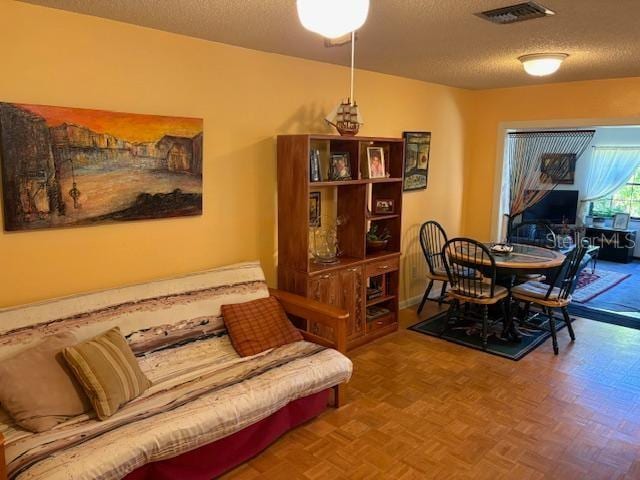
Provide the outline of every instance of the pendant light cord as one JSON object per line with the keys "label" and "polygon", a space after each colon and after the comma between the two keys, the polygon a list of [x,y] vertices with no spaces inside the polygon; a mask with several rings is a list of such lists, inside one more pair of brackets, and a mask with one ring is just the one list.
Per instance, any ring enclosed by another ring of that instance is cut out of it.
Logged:
{"label": "pendant light cord", "polygon": [[350,105],[354,105],[355,101],[354,100],[354,77],[355,43],[355,30],[351,34],[351,72],[350,95]]}

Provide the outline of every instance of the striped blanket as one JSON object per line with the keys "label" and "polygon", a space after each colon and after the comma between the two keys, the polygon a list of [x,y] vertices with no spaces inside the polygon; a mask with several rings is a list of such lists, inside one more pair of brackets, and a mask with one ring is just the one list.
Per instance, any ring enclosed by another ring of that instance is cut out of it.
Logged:
{"label": "striped blanket", "polygon": [[220,304],[237,303],[269,295],[261,270],[256,264],[243,264],[175,279],[0,311],[0,358],[24,348],[47,334],[70,329],[81,340],[118,324],[139,358],[141,368],[154,385],[150,389],[105,421],[98,421],[92,414],[79,416],[47,432],[35,433],[24,431],[14,424],[5,412],[0,411],[0,429],[6,437],[6,454],[10,478],[46,480],[117,479],[147,463],[176,456],[232,434],[270,415],[295,399],[307,396],[348,380],[352,371],[351,361],[338,352],[305,342],[299,342],[244,358],[239,357],[231,345],[220,317]]}

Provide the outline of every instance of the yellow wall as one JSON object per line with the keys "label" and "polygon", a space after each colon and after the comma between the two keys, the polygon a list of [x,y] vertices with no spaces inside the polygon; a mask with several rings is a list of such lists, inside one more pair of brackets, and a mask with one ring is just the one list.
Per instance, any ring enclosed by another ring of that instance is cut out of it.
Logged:
{"label": "yellow wall", "polygon": [[465,165],[465,180],[463,218],[463,230],[466,235],[488,241],[491,235],[492,211],[495,188],[495,169],[499,144],[498,132],[501,124],[512,124],[516,122],[538,122],[542,126],[553,122],[558,125],[575,126],[592,124],[597,125],[617,124],[625,122],[640,123],[640,78],[630,78],[556,84],[472,92],[472,107],[468,113],[467,159]]}
{"label": "yellow wall", "polygon": [[[275,278],[275,135],[287,133],[324,132],[322,117],[347,92],[349,71],[342,67],[243,49],[115,22],[7,0],[0,0],[2,59],[0,77],[0,101],[82,107],[140,113],[204,117],[204,215],[197,217],[48,231],[0,234],[0,307],[51,297],[120,285],[259,257],[272,284]],[[461,227],[465,127],[464,112],[469,92],[370,72],[357,72],[356,93],[365,117],[364,135],[400,136],[403,130],[429,130],[433,132],[432,160],[428,190],[404,195],[406,268],[403,297],[419,296],[424,282],[410,278],[415,263],[419,277],[424,273],[415,240],[416,226],[427,216],[440,219],[454,235]]]}

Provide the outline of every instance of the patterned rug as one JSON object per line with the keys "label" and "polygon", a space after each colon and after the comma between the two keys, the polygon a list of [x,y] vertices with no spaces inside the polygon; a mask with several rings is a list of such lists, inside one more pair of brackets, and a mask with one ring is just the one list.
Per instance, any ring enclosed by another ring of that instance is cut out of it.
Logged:
{"label": "patterned rug", "polygon": [[586,269],[581,272],[577,282],[576,290],[572,295],[573,301],[581,303],[586,303],[592,300],[601,294],[613,288],[631,276],[631,274],[626,274],[596,269],[596,273],[591,273],[590,269]]}
{"label": "patterned rug", "polygon": [[[450,326],[444,335],[440,335],[446,321],[446,312],[442,312],[432,317],[413,325],[408,329],[427,335],[440,338],[456,344],[482,351],[481,329],[478,323],[464,326]],[[520,343],[501,340],[498,336],[502,328],[500,322],[491,328],[486,352],[495,355],[516,361],[522,358],[546,341],[551,336],[549,331],[519,327],[523,337]],[[541,316],[532,319],[531,324],[544,329],[548,329],[548,318]],[[565,322],[556,316],[556,324],[558,332],[565,327]]]}

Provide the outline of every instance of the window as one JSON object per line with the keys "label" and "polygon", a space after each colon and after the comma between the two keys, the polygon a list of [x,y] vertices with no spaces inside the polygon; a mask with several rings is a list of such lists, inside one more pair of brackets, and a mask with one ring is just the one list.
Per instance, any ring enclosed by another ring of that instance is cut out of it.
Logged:
{"label": "window", "polygon": [[610,216],[616,213],[628,213],[634,218],[640,218],[640,169],[638,169],[626,185],[622,187],[611,195],[592,202],[592,215],[599,216]]}

